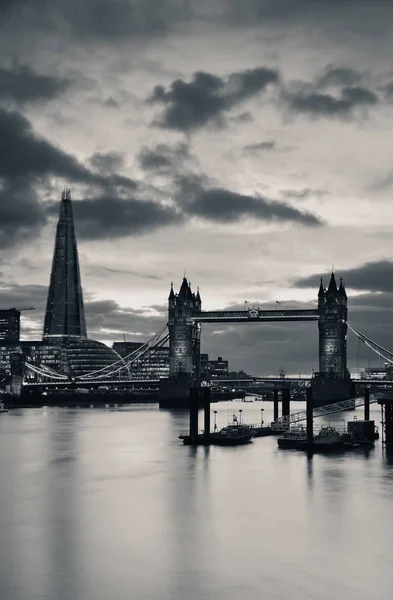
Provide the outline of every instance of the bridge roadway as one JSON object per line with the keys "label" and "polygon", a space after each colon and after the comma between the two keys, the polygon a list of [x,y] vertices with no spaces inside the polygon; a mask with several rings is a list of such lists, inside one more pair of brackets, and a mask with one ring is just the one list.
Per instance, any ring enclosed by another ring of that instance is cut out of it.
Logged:
{"label": "bridge roadway", "polygon": [[115,380],[76,381],[63,381],[37,382],[25,382],[23,387],[37,387],[69,389],[83,388],[94,388],[111,386],[112,387],[129,387],[136,385],[147,388],[151,387],[158,388],[160,380],[158,379],[146,380],[148,379],[136,380],[131,379],[125,380]]}
{"label": "bridge roadway", "polygon": [[193,316],[193,320],[197,322],[223,323],[228,322],[253,322],[294,321],[318,321],[319,317],[318,309],[294,310],[261,310],[257,307],[241,311],[202,311]]}

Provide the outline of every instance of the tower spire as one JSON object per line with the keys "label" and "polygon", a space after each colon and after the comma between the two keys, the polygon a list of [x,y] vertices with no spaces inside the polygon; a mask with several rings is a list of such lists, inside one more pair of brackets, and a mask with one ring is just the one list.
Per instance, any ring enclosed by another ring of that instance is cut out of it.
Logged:
{"label": "tower spire", "polygon": [[47,300],[43,336],[45,340],[53,338],[81,337],[87,338],[82,289],[80,277],[79,262],[72,207],[70,188],[65,187],[61,195],[60,212],[56,232],[51,274]]}

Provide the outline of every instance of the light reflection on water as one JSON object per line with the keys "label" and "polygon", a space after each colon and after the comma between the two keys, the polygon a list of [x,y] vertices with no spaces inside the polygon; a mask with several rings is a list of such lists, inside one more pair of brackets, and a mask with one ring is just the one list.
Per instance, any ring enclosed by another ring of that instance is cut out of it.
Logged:
{"label": "light reflection on water", "polygon": [[[0,600],[100,600],[128,598],[174,600],[255,598],[376,600],[388,598],[393,582],[390,562],[393,534],[393,465],[385,456],[379,441],[374,449],[342,455],[308,457],[302,453],[278,450],[275,437],[259,438],[247,446],[235,448],[184,447],[177,438],[180,429],[188,428],[187,412],[161,411],[155,406],[135,406],[124,409],[46,409],[10,411],[0,417]],[[272,420],[272,403],[227,403],[212,404],[220,428],[241,408],[245,423],[259,422],[263,407],[265,422]],[[380,411],[373,405],[371,417],[379,424]],[[342,415],[331,415],[331,425],[342,423]],[[362,418],[361,408],[347,416]]]}

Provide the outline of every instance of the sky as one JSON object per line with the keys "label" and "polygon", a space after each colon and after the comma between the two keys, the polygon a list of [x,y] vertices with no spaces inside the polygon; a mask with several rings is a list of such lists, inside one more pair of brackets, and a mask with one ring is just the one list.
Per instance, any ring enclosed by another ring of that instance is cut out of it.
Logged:
{"label": "sky", "polygon": [[[282,308],[315,308],[320,277],[327,283],[331,270],[344,278],[349,299],[349,320],[360,330],[386,348],[393,349],[393,255],[392,242],[393,140],[390,125],[393,114],[393,0],[128,0],[3,0],[0,7],[0,307],[35,305],[36,311],[22,313],[22,339],[41,338],[60,195],[64,186],[71,186],[89,337],[111,344],[122,339],[141,341],[149,337],[166,322],[167,299],[171,281],[178,290],[185,272],[194,290],[199,285],[204,310],[242,308],[245,302],[269,309],[279,300]],[[317,323],[203,325],[202,351],[229,359],[231,369],[244,369],[252,374],[308,373],[319,368]],[[348,335],[349,369],[380,364],[351,334]]]}

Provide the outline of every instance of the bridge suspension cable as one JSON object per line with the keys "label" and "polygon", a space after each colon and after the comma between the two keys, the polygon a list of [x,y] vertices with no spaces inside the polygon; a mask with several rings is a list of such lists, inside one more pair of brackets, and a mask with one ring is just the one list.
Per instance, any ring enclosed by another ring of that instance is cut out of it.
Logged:
{"label": "bridge suspension cable", "polygon": [[68,379],[66,375],[63,375],[52,370],[47,368],[37,367],[38,366],[31,364],[33,363],[26,362],[25,367],[36,374],[40,375],[41,377],[62,381],[64,381]]}
{"label": "bridge suspension cable", "polygon": [[349,322],[347,322],[347,325],[350,329],[357,337],[360,340],[371,350],[386,361],[393,365],[393,353],[379,345],[368,337],[363,334]]}
{"label": "bridge suspension cable", "polygon": [[155,348],[161,347],[169,338],[169,334],[163,335],[167,328],[166,323],[161,329],[150,338],[147,342],[125,357],[105,367],[85,374],[77,377],[76,380],[81,381],[87,381],[93,379],[100,379],[104,377],[109,377],[118,373],[125,369],[129,371],[130,367],[140,359],[144,355]]}

